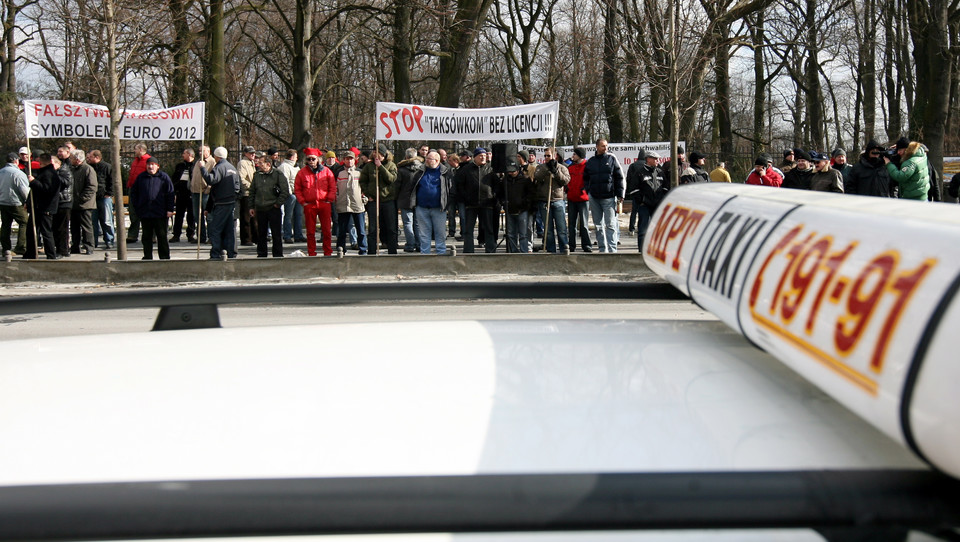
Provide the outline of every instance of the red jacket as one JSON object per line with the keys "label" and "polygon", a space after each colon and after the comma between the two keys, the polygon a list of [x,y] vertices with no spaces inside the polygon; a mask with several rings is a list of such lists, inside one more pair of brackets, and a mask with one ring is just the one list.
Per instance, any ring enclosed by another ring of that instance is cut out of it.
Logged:
{"label": "red jacket", "polygon": [[310,166],[305,166],[299,170],[295,179],[295,195],[298,202],[303,206],[316,205],[320,202],[336,202],[336,181],[330,168],[323,166],[316,172],[312,171]]}
{"label": "red jacket", "polygon": [[746,181],[747,184],[780,187],[784,179],[772,168],[766,168],[765,174],[762,176],[757,173],[756,170],[751,171]]}
{"label": "red jacket", "polygon": [[586,164],[586,160],[582,160],[577,164],[572,163],[567,167],[570,174],[570,181],[566,188],[567,192],[567,200],[573,202],[584,202],[589,200],[589,196],[583,188],[583,171]]}
{"label": "red jacket", "polygon": [[140,173],[146,171],[146,163],[150,156],[151,155],[145,153],[138,158],[135,158],[134,162],[132,163],[127,183],[128,188],[132,186]]}

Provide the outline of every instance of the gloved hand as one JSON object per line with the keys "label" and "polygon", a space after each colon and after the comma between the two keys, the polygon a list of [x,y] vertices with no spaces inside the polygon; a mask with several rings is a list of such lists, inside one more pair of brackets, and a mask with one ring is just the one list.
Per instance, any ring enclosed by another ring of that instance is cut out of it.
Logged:
{"label": "gloved hand", "polygon": [[557,161],[554,159],[552,159],[546,163],[548,170],[554,173],[557,171]]}

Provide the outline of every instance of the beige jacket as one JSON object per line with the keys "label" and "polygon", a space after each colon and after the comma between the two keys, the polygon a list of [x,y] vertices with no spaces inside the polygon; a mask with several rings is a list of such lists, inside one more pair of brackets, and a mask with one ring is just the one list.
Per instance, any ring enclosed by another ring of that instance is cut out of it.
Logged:
{"label": "beige jacket", "polygon": [[190,187],[191,193],[197,193],[210,194],[211,187],[206,185],[206,184],[200,173],[200,167],[201,163],[208,172],[212,170],[216,163],[215,159],[211,156],[204,160],[196,160],[196,161],[191,174]]}

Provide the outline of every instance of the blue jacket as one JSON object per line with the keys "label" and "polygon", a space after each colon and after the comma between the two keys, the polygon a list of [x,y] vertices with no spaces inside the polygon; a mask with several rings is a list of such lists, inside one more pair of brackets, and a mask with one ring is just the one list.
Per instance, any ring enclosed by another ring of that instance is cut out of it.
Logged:
{"label": "blue jacket", "polygon": [[158,171],[155,176],[145,171],[139,174],[130,190],[129,198],[133,204],[139,218],[167,218],[167,213],[175,211],[175,195],[172,181],[164,171]]}
{"label": "blue jacket", "polygon": [[607,152],[602,155],[595,155],[588,160],[583,171],[583,184],[584,188],[592,199],[624,198],[625,188],[623,175],[616,158]]}

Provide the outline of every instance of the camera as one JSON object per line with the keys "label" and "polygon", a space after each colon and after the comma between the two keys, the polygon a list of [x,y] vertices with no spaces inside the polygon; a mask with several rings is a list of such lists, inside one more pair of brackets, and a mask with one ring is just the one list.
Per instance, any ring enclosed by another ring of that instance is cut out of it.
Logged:
{"label": "camera", "polygon": [[896,160],[898,157],[898,153],[897,149],[893,148],[891,149],[887,149],[884,151],[884,155],[891,160]]}

